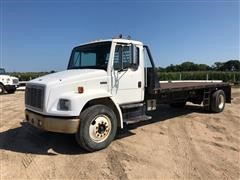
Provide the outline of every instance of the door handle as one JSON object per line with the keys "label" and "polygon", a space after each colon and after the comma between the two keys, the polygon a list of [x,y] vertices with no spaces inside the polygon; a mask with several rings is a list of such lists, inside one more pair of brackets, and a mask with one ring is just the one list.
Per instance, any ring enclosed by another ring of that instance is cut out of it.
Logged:
{"label": "door handle", "polygon": [[140,80],[138,83],[138,88],[142,88],[141,87],[142,84]]}

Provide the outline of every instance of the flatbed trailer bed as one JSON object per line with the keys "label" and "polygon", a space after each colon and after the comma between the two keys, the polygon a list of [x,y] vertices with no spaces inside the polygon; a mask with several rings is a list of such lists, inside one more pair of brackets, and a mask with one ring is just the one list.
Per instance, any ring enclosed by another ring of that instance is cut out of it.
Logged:
{"label": "flatbed trailer bed", "polygon": [[211,99],[212,95],[215,91],[220,90],[224,91],[226,103],[231,103],[231,87],[228,83],[220,82],[167,82],[161,83],[155,81],[155,88],[152,88],[148,89],[147,94],[147,99],[154,99],[156,100],[156,104],[173,104],[181,102],[191,102],[196,104],[200,104],[203,102],[205,106],[210,106]]}

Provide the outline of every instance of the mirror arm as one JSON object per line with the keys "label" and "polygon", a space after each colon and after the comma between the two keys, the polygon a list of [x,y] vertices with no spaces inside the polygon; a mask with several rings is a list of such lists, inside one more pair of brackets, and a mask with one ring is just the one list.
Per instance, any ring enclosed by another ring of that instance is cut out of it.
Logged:
{"label": "mirror arm", "polygon": [[127,68],[122,68],[117,71],[120,72],[127,71],[129,69]]}

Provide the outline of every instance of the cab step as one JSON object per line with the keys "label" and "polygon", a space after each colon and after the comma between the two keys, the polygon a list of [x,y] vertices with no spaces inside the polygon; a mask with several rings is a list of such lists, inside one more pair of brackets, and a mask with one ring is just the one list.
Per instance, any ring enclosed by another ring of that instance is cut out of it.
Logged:
{"label": "cab step", "polygon": [[128,104],[122,105],[120,107],[123,109],[129,109],[134,108],[143,107],[144,105],[144,103],[136,103],[132,104]]}
{"label": "cab step", "polygon": [[138,115],[140,116],[130,117],[128,118],[123,120],[123,122],[127,124],[131,124],[143,121],[146,121],[152,119],[152,117],[151,116],[143,115]]}
{"label": "cab step", "polygon": [[146,107],[144,103],[133,103],[135,104],[131,104],[121,105],[121,107],[123,114],[123,122],[127,124],[132,124],[137,122],[144,121],[148,120],[152,118],[151,116],[147,116],[145,113],[146,111]]}

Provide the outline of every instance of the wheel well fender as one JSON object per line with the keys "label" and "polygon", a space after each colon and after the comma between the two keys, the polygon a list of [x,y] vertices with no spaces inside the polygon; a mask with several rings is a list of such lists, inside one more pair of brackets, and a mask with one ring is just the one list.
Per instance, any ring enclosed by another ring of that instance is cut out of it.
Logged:
{"label": "wheel well fender", "polygon": [[123,128],[123,124],[122,113],[120,108],[118,104],[116,103],[115,103],[114,99],[113,99],[110,97],[106,97],[104,98],[99,98],[91,100],[86,103],[82,109],[83,112],[86,108],[87,108],[94,105],[101,104],[106,106],[110,108],[114,111],[115,114],[117,119],[118,127],[119,127]]}

